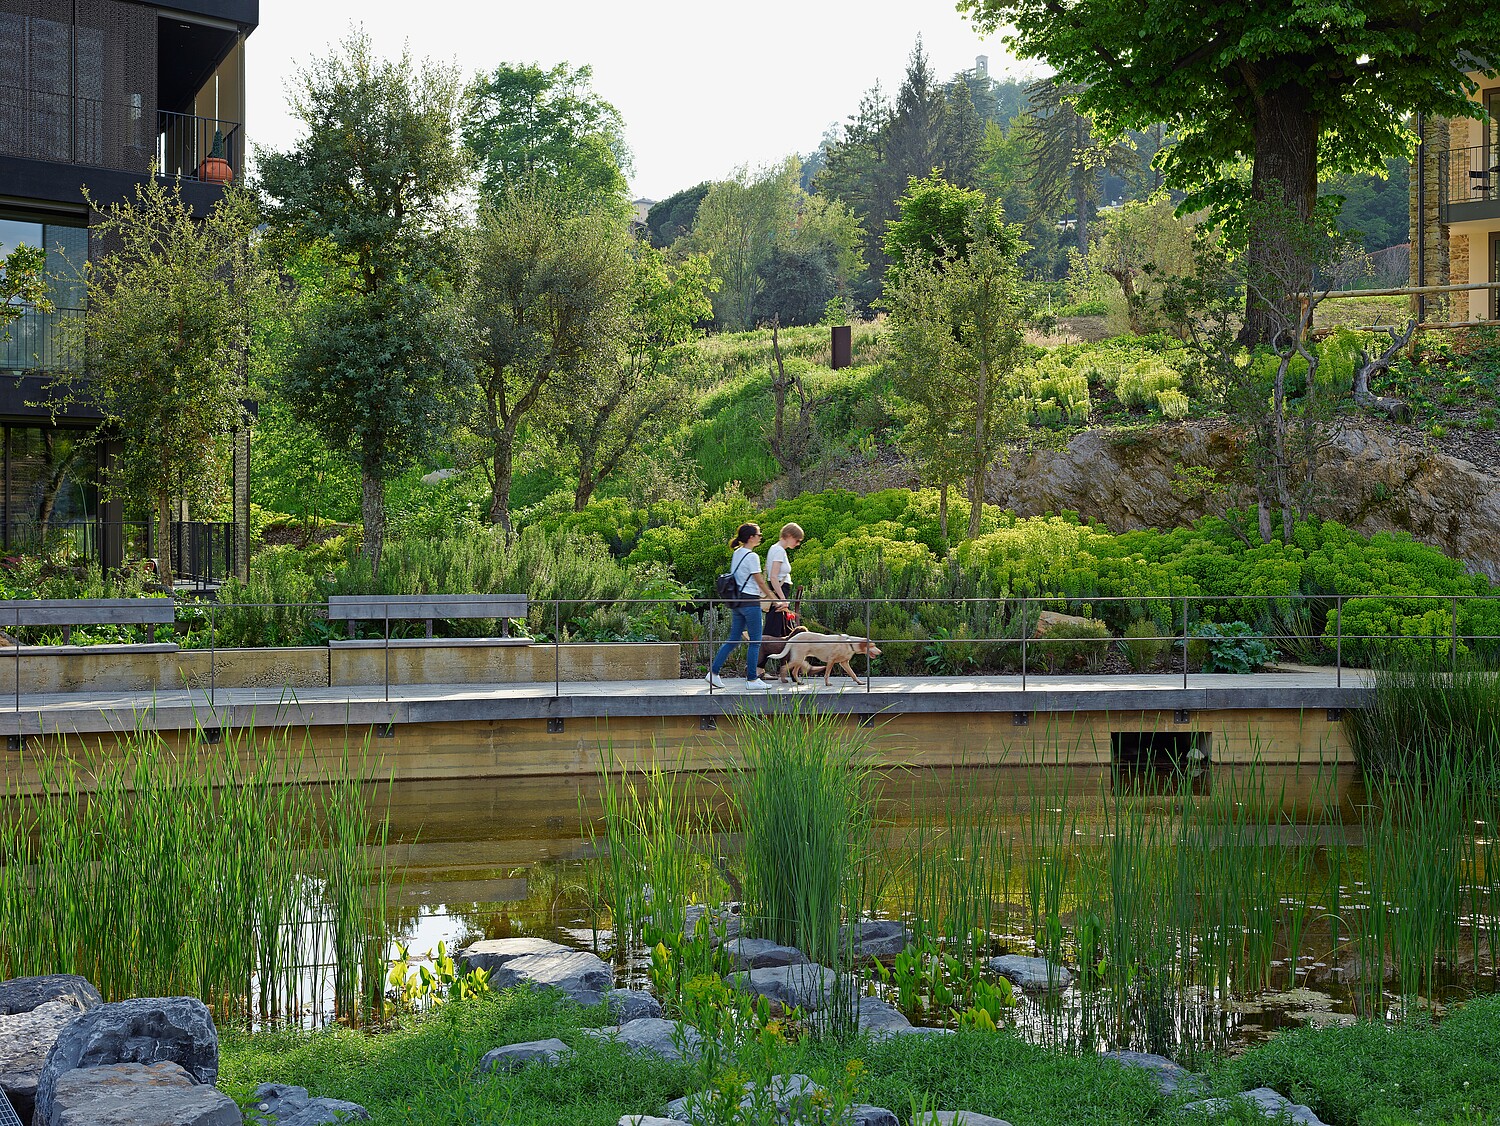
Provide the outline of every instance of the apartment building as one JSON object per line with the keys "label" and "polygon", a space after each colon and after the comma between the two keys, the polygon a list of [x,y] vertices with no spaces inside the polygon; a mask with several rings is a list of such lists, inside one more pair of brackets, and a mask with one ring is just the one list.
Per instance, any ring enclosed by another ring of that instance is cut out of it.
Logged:
{"label": "apartment building", "polygon": [[[150,171],[181,181],[184,198],[196,209],[207,210],[229,182],[245,173],[245,44],[258,22],[258,0],[0,0],[0,257],[20,243],[46,248],[54,309],[25,308],[8,324],[8,339],[0,342],[0,548],[13,552],[63,537],[110,568],[132,555],[161,555],[149,522],[100,492],[116,442],[80,443],[100,420],[85,399],[57,411],[53,382],[60,367],[75,362],[62,345],[65,321],[83,317],[85,296],[79,274],[85,260],[106,250],[83,200],[84,186],[99,203],[127,198]],[[248,480],[250,435],[246,430],[235,440],[232,519],[210,522],[180,511],[170,546],[176,572],[208,581],[244,571],[248,561]]]}

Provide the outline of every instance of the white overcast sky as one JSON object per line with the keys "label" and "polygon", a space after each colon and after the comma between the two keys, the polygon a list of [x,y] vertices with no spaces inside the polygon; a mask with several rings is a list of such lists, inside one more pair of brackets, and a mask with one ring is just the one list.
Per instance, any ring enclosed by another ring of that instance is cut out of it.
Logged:
{"label": "white overcast sky", "polygon": [[415,57],[457,62],[466,74],[505,63],[592,65],[595,90],[621,110],[634,160],[632,195],[658,199],[705,179],[721,178],[741,163],[760,164],[815,149],[826,128],[855,111],[861,94],[878,79],[889,93],[898,87],[908,53],[920,32],[940,80],[973,65],[976,54],[989,55],[991,75],[1037,72],[1037,64],[1014,62],[996,37],[983,41],[947,0],[764,0],[732,4],[719,0],[646,0],[629,5],[615,0],[362,0],[260,0],[260,25],[249,40],[247,130],[253,143],[280,149],[296,141],[296,127],[283,106],[286,79],[308,58],[325,52],[356,22],[363,25],[381,54],[397,54],[408,41]]}

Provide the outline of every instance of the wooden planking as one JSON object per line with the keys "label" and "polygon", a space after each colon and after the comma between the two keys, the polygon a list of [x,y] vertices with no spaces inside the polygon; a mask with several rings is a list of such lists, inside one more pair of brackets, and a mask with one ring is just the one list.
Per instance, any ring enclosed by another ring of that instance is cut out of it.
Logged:
{"label": "wooden planking", "polygon": [[330,595],[328,601],[328,619],[333,620],[397,620],[523,618],[527,616],[528,596],[515,594],[477,595],[431,595]]}
{"label": "wooden planking", "polygon": [[0,625],[56,626],[114,624],[172,624],[175,620],[176,605],[172,598],[132,598],[128,599],[75,599],[7,600],[0,602]]}

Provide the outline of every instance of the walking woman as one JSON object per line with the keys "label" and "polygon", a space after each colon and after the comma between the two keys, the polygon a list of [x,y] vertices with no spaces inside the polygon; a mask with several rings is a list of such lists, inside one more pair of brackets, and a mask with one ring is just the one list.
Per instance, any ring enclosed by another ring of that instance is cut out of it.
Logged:
{"label": "walking woman", "polygon": [[753,523],[741,524],[730,545],[733,550],[729,572],[733,577],[738,597],[733,606],[728,639],[716,652],[706,678],[711,687],[721,689],[728,687],[719,675],[728,659],[739,645],[742,635],[748,639],[746,689],[763,690],[769,686],[758,678],[758,656],[763,624],[761,598],[773,599],[773,609],[785,609],[785,603],[776,600],[762,573],[761,562],[755,550],[762,538],[759,526]]}

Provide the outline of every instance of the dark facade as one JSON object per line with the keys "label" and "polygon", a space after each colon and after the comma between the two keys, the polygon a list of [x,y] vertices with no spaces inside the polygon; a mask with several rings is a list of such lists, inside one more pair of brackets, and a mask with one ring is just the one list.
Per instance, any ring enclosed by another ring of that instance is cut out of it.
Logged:
{"label": "dark facade", "polygon": [[[221,179],[244,174],[245,41],[258,23],[258,0],[172,0],[160,4],[125,0],[0,0],[0,257],[19,243],[46,247],[54,310],[24,309],[0,343],[0,545],[9,552],[64,535],[111,567],[130,554],[160,554],[119,502],[101,503],[99,485],[107,471],[110,443],[86,447],[77,440],[98,422],[84,402],[56,412],[49,404],[51,376],[71,361],[61,344],[63,322],[83,316],[83,288],[76,278],[83,260],[106,249],[92,232],[83,187],[100,203],[126,198],[151,170],[181,181],[184,199],[205,210],[222,192]],[[219,577],[227,570],[243,573],[248,561],[248,431],[235,438],[233,520],[210,526],[187,523],[173,532],[174,571]]]}

